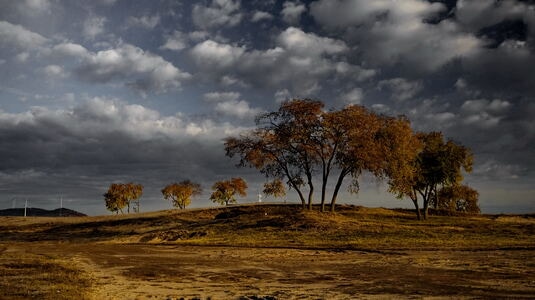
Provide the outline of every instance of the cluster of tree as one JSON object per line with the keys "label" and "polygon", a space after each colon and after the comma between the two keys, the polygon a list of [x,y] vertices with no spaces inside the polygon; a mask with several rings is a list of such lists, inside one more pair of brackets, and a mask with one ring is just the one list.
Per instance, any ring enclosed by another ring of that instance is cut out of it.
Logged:
{"label": "cluster of tree", "polygon": [[[143,186],[139,184],[129,183],[125,184],[117,183],[112,183],[104,196],[107,209],[118,214],[119,212],[123,213],[123,208],[128,207],[128,214],[130,211],[130,204],[132,201],[135,205],[133,210],[139,212],[139,198],[142,194]],[[167,185],[161,191],[165,200],[170,200],[173,206],[184,210],[191,202],[192,197],[200,195],[202,191],[201,185],[185,179],[184,181]],[[212,187],[213,192],[210,198],[214,203],[225,204],[236,203],[236,195],[246,196],[247,183],[240,177],[228,180],[218,181]],[[273,186],[269,193],[275,196],[281,195],[280,186]],[[284,188],[281,181],[282,190],[284,193]]]}
{"label": "cluster of tree", "polygon": [[128,209],[128,214],[130,211],[130,205],[132,201],[134,205],[134,211],[139,211],[140,206],[139,199],[143,192],[143,186],[140,184],[128,183],[124,184],[118,183],[112,183],[109,188],[107,192],[103,195],[105,199],[106,208],[111,211],[117,214],[120,212],[123,213],[123,210],[126,206]]}
{"label": "cluster of tree", "polygon": [[[356,194],[359,189],[359,177],[364,172],[368,172],[380,179],[387,179],[390,191],[394,193],[400,198],[408,197],[414,201],[418,218],[421,218],[418,197],[422,198],[425,218],[432,200],[438,206],[446,206],[442,203],[459,202],[446,197],[458,197],[458,193],[446,193],[449,187],[457,190],[462,180],[462,169],[470,173],[472,164],[472,154],[468,149],[452,141],[445,141],[442,133],[415,133],[412,129],[409,121],[405,116],[392,117],[375,113],[362,106],[348,106],[340,110],[325,111],[323,102],[307,99],[296,99],[282,103],[278,110],[260,115],[256,120],[256,129],[244,132],[238,137],[226,137],[225,142],[226,155],[230,157],[238,156],[240,160],[237,166],[251,166],[275,181],[266,186],[266,191],[279,195],[284,178],[289,188],[295,190],[304,207],[312,208],[315,186],[314,176],[319,174],[321,185],[321,211],[325,210],[328,182],[332,175],[336,176],[334,189],[330,198],[330,210],[334,211],[338,194],[345,178],[350,177],[349,191]],[[477,201],[466,201],[477,206]]]}

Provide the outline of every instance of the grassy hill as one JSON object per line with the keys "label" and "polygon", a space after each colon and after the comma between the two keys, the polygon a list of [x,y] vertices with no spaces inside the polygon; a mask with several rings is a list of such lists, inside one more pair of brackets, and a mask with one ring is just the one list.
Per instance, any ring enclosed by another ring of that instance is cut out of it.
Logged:
{"label": "grassy hill", "polygon": [[266,205],[236,206],[206,209],[172,210],[139,214],[93,217],[75,217],[66,219],[34,218],[4,218],[0,230],[3,234],[0,241],[50,241],[126,243],[168,244],[263,247],[281,247],[311,249],[354,249],[372,251],[410,249],[462,249],[471,250],[486,249],[535,248],[535,215],[481,215],[433,216],[428,221],[417,221],[411,211],[353,206],[340,206],[336,214],[302,210],[298,205]]}

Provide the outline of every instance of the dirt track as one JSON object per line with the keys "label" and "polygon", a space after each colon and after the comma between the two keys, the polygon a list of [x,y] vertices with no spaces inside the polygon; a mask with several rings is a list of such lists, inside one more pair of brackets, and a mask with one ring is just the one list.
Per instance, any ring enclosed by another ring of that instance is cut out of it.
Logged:
{"label": "dirt track", "polygon": [[335,251],[270,248],[208,247],[194,246],[90,243],[86,244],[22,243],[6,245],[5,251],[18,252],[22,251],[59,259],[71,266],[83,270],[92,278],[94,288],[89,292],[93,299],[301,299],[408,298],[420,297],[457,298],[535,298],[535,266],[534,251],[525,250],[493,251],[457,251],[439,252],[421,251],[372,253],[353,251]]}

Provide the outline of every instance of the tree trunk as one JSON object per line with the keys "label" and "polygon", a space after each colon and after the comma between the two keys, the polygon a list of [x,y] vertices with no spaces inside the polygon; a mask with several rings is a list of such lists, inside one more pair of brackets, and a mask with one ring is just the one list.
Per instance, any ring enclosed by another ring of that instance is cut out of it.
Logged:
{"label": "tree trunk", "polygon": [[302,205],[303,210],[306,206],[306,202],[303,193],[301,191],[297,186],[291,179],[290,182],[291,185],[298,194],[299,197],[302,204]]}
{"label": "tree trunk", "polygon": [[428,218],[428,211],[430,204],[431,199],[433,195],[433,189],[436,189],[436,187],[430,187],[425,196],[423,199],[423,216],[424,220],[427,220]]}
{"label": "tree trunk", "polygon": [[330,207],[330,211],[333,212],[335,211],[335,208],[337,197],[338,194],[344,179],[347,174],[347,170],[342,170],[337,180],[334,191],[332,197]]}
{"label": "tree trunk", "polygon": [[417,218],[419,220],[421,220],[421,215],[418,203],[417,198],[415,199],[411,199],[413,202],[415,206]]}
{"label": "tree trunk", "polygon": [[302,208],[305,209],[306,205],[305,199],[303,194],[297,185],[298,184],[295,184],[289,171],[287,168],[284,168],[284,171],[288,179],[290,184],[298,194],[302,204]]}
{"label": "tree trunk", "polygon": [[325,210],[325,203],[326,193],[326,189],[329,173],[329,167],[323,160],[322,182],[321,193],[321,212],[324,212]]}
{"label": "tree trunk", "polygon": [[428,218],[429,199],[428,197],[428,199],[424,199],[423,216],[424,220],[427,220]]}
{"label": "tree trunk", "polygon": [[308,209],[311,210],[312,210],[312,203],[314,188],[312,180],[312,177],[310,173],[307,173],[307,178],[309,187],[308,204]]}
{"label": "tree trunk", "polygon": [[324,212],[325,210],[325,202],[327,179],[325,178],[323,178],[322,186],[321,197],[321,212]]}

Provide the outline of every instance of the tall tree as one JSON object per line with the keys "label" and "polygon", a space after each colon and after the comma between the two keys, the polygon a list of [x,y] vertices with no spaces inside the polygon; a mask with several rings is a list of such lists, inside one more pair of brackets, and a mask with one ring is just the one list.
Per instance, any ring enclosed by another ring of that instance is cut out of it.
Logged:
{"label": "tall tree", "polygon": [[[286,177],[290,188],[294,189],[298,194],[304,208],[308,199],[308,207],[312,206],[314,189],[313,176],[318,159],[316,152],[313,148],[315,145],[314,140],[320,126],[323,104],[319,101],[297,99],[282,103],[278,111],[267,113],[259,116],[256,121],[258,128],[241,134],[239,138],[229,137],[225,139],[226,154],[230,157],[237,155],[241,158],[238,166],[249,166],[257,168],[264,174],[270,177],[278,178],[282,176]],[[306,183],[309,189],[306,201],[301,187]]]}
{"label": "tall tree", "polygon": [[324,114],[321,138],[318,142],[317,150],[318,148],[322,171],[322,199],[321,206],[324,211],[325,191],[329,175],[334,166],[338,169],[338,174],[330,205],[331,211],[335,211],[335,206],[338,194],[344,180],[349,175],[352,180],[349,186],[349,192],[356,193],[359,191],[359,177],[365,170],[377,176],[379,176],[384,156],[381,151],[381,145],[382,141],[379,134],[383,124],[382,120],[387,117],[380,116],[361,106],[352,105],[338,111],[332,111]]}
{"label": "tall tree", "polygon": [[175,183],[168,185],[161,190],[165,200],[171,200],[174,207],[177,207],[181,209],[185,209],[191,202],[191,196],[201,195],[202,191],[200,184],[194,183],[188,180],[186,180],[179,183]]}
{"label": "tall tree", "polygon": [[[128,206],[128,214],[130,211],[130,202],[131,202],[140,198],[142,194],[143,190],[143,186],[140,184],[129,183],[125,184],[115,183],[110,185],[108,191],[104,194],[105,202],[107,209],[118,214],[119,210],[122,214],[124,208]],[[139,201],[138,203],[138,211],[139,209]]]}
{"label": "tall tree", "polygon": [[388,178],[389,191],[394,194],[400,199],[408,197],[412,200],[416,210],[417,218],[421,220],[421,214],[418,202],[418,195],[415,188],[419,171],[416,163],[418,155],[421,151],[423,146],[422,142],[411,128],[408,120],[402,118],[397,120],[391,119],[385,119],[386,122],[390,122],[389,126],[384,126],[381,132],[383,142],[381,145],[384,156],[382,171],[382,177]]}
{"label": "tall tree", "polygon": [[236,203],[236,194],[245,198],[246,194],[247,184],[243,179],[238,177],[239,178],[233,178],[229,180],[217,181],[212,187],[213,192],[210,197],[210,200],[215,203],[223,204],[227,205],[230,203]]}

